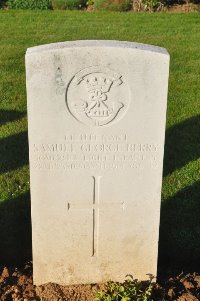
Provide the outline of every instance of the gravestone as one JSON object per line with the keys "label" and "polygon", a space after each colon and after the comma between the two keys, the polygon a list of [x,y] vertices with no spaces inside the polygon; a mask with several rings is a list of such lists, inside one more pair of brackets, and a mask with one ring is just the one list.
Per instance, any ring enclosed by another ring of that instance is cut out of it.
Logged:
{"label": "gravestone", "polygon": [[49,282],[55,282],[61,284],[94,283],[110,280],[123,281],[128,273],[141,280],[149,279],[147,274],[156,275],[163,158],[169,60],[169,55],[165,49],[136,43],[112,41],[74,41],[34,47],[27,50],[26,59],[30,163],[32,220],[33,261],[34,283],[38,285]]}

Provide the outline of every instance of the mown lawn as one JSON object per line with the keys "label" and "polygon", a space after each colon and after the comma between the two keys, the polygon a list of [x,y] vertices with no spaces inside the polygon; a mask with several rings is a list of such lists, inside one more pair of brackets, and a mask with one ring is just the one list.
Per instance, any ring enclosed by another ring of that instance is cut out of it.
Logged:
{"label": "mown lawn", "polygon": [[70,11],[0,11],[0,164],[0,265],[6,263],[15,264],[31,257],[31,236],[29,182],[27,130],[26,97],[24,56],[27,48],[36,45],[60,41],[84,39],[111,39],[133,41],[162,46],[168,49],[171,56],[166,138],[162,200],[160,236],[159,259],[160,264],[179,264],[183,266],[200,263],[200,14],[196,13],[181,14],[159,13],[152,14],[116,13],[93,13]]}

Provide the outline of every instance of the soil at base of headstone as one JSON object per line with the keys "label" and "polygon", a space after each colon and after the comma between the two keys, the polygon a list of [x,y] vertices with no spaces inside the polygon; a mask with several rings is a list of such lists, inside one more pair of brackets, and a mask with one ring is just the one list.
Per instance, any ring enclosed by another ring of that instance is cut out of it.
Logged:
{"label": "soil at base of headstone", "polygon": [[[94,289],[103,290],[107,287],[105,284],[85,285],[63,286],[54,283],[50,283],[37,287],[33,285],[32,274],[32,263],[27,263],[24,268],[20,269],[16,268],[0,267],[0,301],[69,301],[94,301]],[[196,301],[200,300],[200,273],[182,273],[175,276],[171,276],[159,279],[158,283],[153,284],[153,300],[157,301],[166,300],[189,301]]]}

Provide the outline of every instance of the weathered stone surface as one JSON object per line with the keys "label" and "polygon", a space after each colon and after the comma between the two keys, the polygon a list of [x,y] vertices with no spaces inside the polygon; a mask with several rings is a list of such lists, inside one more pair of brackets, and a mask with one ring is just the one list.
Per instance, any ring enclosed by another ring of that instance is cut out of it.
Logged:
{"label": "weathered stone surface", "polygon": [[146,279],[148,273],[156,275],[160,206],[167,92],[169,60],[169,56],[165,49],[141,44],[115,41],[77,41],[39,46],[28,49],[26,57],[28,110],[31,186],[34,284],[53,282],[61,284],[92,283],[105,281],[110,279],[122,281],[126,274],[132,274],[135,278]]}

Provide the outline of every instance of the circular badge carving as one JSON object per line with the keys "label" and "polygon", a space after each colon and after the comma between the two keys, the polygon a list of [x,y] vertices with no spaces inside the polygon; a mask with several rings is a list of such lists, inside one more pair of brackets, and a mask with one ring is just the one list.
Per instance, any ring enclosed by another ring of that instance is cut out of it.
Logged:
{"label": "circular badge carving", "polygon": [[66,100],[69,111],[77,120],[87,125],[94,126],[103,126],[109,124],[122,118],[127,110],[129,102],[129,95],[128,88],[121,75],[104,67],[96,66],[94,67],[90,67],[82,70],[75,75],[69,84],[67,89]]}

